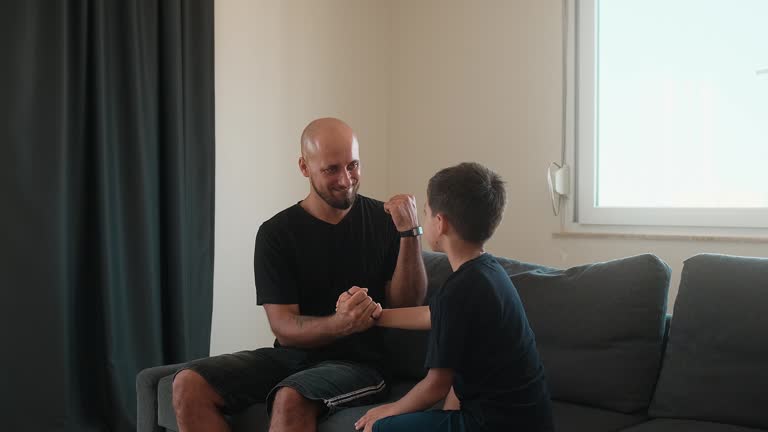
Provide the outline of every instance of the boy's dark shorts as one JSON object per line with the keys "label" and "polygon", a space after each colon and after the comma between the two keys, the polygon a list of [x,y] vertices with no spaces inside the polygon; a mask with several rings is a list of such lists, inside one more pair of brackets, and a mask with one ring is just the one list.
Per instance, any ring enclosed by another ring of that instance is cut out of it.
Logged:
{"label": "boy's dark shorts", "polygon": [[289,348],[262,348],[252,351],[245,351],[201,359],[191,362],[179,371],[187,369],[195,371],[203,377],[224,400],[223,412],[229,415],[237,413],[256,403],[267,403],[267,412],[271,414],[275,393],[282,387],[289,387],[294,389],[307,399],[321,402],[324,408],[324,415],[331,415],[341,408],[377,403],[385,399],[389,390],[382,371],[370,365],[359,363],[335,360],[321,361],[310,361],[305,351]]}

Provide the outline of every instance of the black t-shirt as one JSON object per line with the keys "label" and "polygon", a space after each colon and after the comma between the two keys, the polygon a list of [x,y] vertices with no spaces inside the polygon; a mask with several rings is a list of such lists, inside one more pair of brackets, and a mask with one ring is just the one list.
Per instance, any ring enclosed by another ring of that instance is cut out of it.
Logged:
{"label": "black t-shirt", "polygon": [[520,431],[552,431],[551,405],[542,363],[536,348],[534,335],[530,327],[519,296],[508,275],[492,255],[484,254],[464,264],[452,274],[430,302],[431,328],[426,364],[426,368],[450,368],[455,371],[454,389],[461,403],[461,409],[470,416],[477,429],[491,431],[511,430]]}
{"label": "black t-shirt", "polygon": [[[298,304],[302,315],[323,317],[334,314],[336,302],[340,294],[353,286],[368,288],[368,294],[383,305],[385,300],[385,284],[391,280],[396,266],[399,249],[399,236],[390,215],[385,212],[382,202],[358,195],[351,209],[342,221],[334,225],[315,218],[297,204],[281,212],[262,224],[256,237],[254,260],[254,269],[258,304]],[[374,327],[365,332],[342,338],[327,346],[310,350],[310,358],[318,360],[334,359],[377,363],[382,359],[380,329]]]}

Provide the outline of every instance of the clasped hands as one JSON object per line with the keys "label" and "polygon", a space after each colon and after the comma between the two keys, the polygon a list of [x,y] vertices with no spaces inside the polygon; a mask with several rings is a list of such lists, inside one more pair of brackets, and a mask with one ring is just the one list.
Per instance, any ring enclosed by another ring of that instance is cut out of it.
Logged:
{"label": "clasped hands", "polygon": [[368,294],[368,289],[355,286],[340,294],[337,300],[335,317],[341,324],[341,330],[344,335],[348,335],[364,331],[370,328],[375,324],[375,320],[379,318],[382,312],[382,308],[381,304],[374,301]]}

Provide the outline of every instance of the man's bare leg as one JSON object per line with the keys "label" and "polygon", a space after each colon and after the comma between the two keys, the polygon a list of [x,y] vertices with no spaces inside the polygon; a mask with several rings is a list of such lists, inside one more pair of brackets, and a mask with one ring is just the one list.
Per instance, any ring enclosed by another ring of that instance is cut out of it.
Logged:
{"label": "man's bare leg", "polygon": [[220,410],[224,403],[223,399],[208,383],[201,375],[191,370],[184,370],[176,375],[173,384],[173,405],[180,432],[193,432],[197,431],[216,432],[229,432],[230,428]]}
{"label": "man's bare leg", "polygon": [[318,402],[309,400],[305,398],[298,392],[292,388],[288,387],[282,387],[276,393],[272,408],[270,432],[315,432],[317,427],[317,418],[321,412],[322,407]]}

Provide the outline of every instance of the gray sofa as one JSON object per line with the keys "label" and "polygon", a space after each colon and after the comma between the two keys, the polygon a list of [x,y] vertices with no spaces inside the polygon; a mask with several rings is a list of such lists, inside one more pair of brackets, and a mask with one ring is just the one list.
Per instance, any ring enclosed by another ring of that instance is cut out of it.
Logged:
{"label": "gray sofa", "polygon": [[[653,255],[648,254],[560,270],[498,257],[520,292],[544,362],[553,399],[555,425],[559,432],[735,432],[768,431],[768,299],[768,259],[750,258],[708,254],[696,255],[685,262],[672,321],[667,313],[666,299],[670,277],[670,267]],[[169,365],[146,369],[137,376],[138,432],[178,431],[171,404],[171,377],[180,365]],[[395,330],[388,332],[385,343],[399,379],[391,387],[390,400],[400,398],[425,372],[422,366],[425,353],[426,333]],[[234,431],[266,431],[267,417],[261,403],[230,419]],[[424,253],[431,297],[451,272],[445,255]],[[344,410],[320,424],[319,432],[354,431],[352,424],[371,406]]]}

